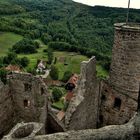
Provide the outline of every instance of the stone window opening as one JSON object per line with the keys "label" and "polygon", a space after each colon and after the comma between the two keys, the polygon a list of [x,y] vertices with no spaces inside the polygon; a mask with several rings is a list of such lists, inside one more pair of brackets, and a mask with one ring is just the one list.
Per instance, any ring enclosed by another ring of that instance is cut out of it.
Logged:
{"label": "stone window opening", "polygon": [[114,104],[114,108],[118,110],[120,110],[121,106],[121,101],[122,103],[121,99],[117,98],[115,98]]}
{"label": "stone window opening", "polygon": [[104,101],[106,100],[106,97],[104,93],[101,97],[101,100]]}
{"label": "stone window opening", "polygon": [[25,99],[23,102],[24,102],[24,108],[26,108],[30,107],[30,101]]}
{"label": "stone window opening", "polygon": [[27,91],[31,91],[31,84],[25,83],[24,86],[24,90]]}
{"label": "stone window opening", "polygon": [[103,115],[101,115],[99,116],[100,124],[103,124]]}
{"label": "stone window opening", "polygon": [[106,90],[105,88],[105,92],[108,92],[107,88]]}
{"label": "stone window opening", "polygon": [[44,95],[44,90],[45,89],[41,88],[41,95]]}
{"label": "stone window opening", "polygon": [[140,84],[139,87],[139,91],[138,98],[138,102],[137,111],[140,112]]}

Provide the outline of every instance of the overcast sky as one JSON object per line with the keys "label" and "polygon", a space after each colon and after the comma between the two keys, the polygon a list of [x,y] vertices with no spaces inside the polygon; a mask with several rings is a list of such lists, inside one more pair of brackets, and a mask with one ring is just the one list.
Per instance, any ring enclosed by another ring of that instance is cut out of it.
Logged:
{"label": "overcast sky", "polygon": [[[100,5],[114,7],[120,7],[127,8],[128,6],[128,0],[72,0],[74,1],[89,5],[95,6],[96,5]],[[131,5],[130,6],[131,8],[135,8],[140,9],[140,0],[131,0]]]}

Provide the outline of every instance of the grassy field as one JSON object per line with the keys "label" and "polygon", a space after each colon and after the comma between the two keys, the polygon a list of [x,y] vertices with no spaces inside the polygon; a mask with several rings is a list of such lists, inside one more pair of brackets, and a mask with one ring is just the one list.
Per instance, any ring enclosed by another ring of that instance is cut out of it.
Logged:
{"label": "grassy field", "polygon": [[54,102],[52,105],[52,107],[53,107],[57,109],[62,110],[64,107],[64,105],[62,101],[61,100],[57,102]]}
{"label": "grassy field", "polygon": [[[76,54],[77,53],[63,52],[55,51],[54,53],[54,57],[58,58],[57,59],[57,61],[56,65],[59,70],[59,79],[62,79],[64,72],[68,70],[72,71],[74,73],[80,73],[80,64],[83,60],[84,61],[89,59],[85,56]],[[41,46],[38,50],[38,52],[34,54],[30,54],[26,55],[24,54],[20,54],[19,57],[21,57],[25,56],[29,58],[30,59],[30,63],[28,67],[29,68],[33,68],[36,64],[38,59],[41,59],[45,61],[46,60],[47,62],[47,53],[43,52],[44,49],[47,49],[47,46],[43,44],[40,40],[36,40],[40,42]]]}
{"label": "grassy field", "polygon": [[84,61],[89,59],[85,56],[74,53],[64,52],[56,52],[54,53],[57,58],[57,62],[56,65],[59,69],[59,78],[61,79],[63,76],[64,72],[70,70],[68,71],[72,71],[72,73],[78,73],[79,75],[80,71],[80,64],[83,60]]}
{"label": "grassy field", "polygon": [[109,74],[107,70],[105,70],[102,66],[97,64],[96,66],[97,76],[98,77],[103,78],[101,79],[105,79],[108,75]]}
{"label": "grassy field", "polygon": [[[74,73],[80,73],[80,63],[83,61],[85,61],[89,59],[85,56],[81,55],[71,52],[63,52],[55,51],[53,56],[57,58],[57,62],[56,65],[59,70],[59,79],[62,79],[64,72],[68,70],[73,72]],[[15,43],[22,39],[22,36],[12,33],[6,32],[8,33],[2,32],[0,32],[0,56],[5,56],[8,51],[8,49],[12,47]],[[25,56],[28,57],[30,59],[30,63],[28,67],[29,68],[34,68],[36,64],[38,59],[41,59],[47,61],[47,53],[43,52],[44,49],[47,49],[47,46],[43,44],[43,42],[39,40],[36,40],[40,43],[41,47],[39,48],[37,53],[33,54],[27,54],[29,55],[21,54],[17,56],[21,57]],[[100,65],[97,65],[97,76],[102,77],[106,77],[108,74],[108,72],[103,69]]]}
{"label": "grassy field", "polygon": [[47,53],[43,52],[44,49],[47,49],[47,46],[43,44],[43,42],[39,40],[35,40],[38,41],[41,45],[41,47],[36,51],[38,52],[33,54],[29,54],[25,55],[27,54],[21,54],[17,56],[21,57],[25,57],[24,56],[28,58],[29,58],[30,62],[30,63],[28,67],[28,68],[32,68],[35,67],[36,64],[38,59],[40,59],[46,61],[47,59]]}
{"label": "grassy field", "polygon": [[7,54],[5,53],[7,53],[9,48],[10,48],[17,42],[22,39],[22,36],[12,33],[5,32],[7,33],[3,32],[0,32],[0,56],[3,56]]}

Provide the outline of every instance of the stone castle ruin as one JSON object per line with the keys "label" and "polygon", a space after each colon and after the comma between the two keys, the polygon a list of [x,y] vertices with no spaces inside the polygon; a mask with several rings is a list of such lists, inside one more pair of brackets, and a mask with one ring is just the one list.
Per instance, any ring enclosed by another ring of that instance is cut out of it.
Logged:
{"label": "stone castle ruin", "polygon": [[77,88],[75,92],[75,98],[72,100],[66,113],[65,121],[67,126],[70,130],[77,130],[82,129],[97,128],[102,126],[118,124],[123,124],[129,121],[131,117],[135,114],[138,104],[138,97],[140,89],[140,30],[140,25],[135,25],[115,24],[115,32],[113,52],[112,59],[110,74],[109,78],[105,81],[98,81],[96,77],[96,61],[94,57],[87,62],[83,62],[81,68],[81,78],[79,82],[79,86]]}
{"label": "stone castle ruin", "polygon": [[137,102],[140,89],[140,25],[136,25],[130,24],[131,25],[119,24],[115,24],[115,32],[114,43],[111,66],[110,75],[108,82],[103,85],[101,105],[101,122],[103,122],[103,125],[116,124],[122,124],[128,122],[129,120],[134,114],[137,108],[138,102]]}
{"label": "stone castle ruin", "polygon": [[[42,79],[35,77],[29,74],[13,74],[9,76],[7,85],[0,84],[0,125],[0,135],[8,134],[2,138],[5,140],[25,139],[44,140],[67,140],[65,139],[74,140],[122,140],[138,140],[140,137],[140,70],[140,25],[136,24],[115,24],[115,32],[114,43],[111,67],[109,78],[103,82],[96,78],[96,60],[93,56],[89,61],[81,63],[81,72],[79,81],[74,93],[74,97],[72,98],[66,111],[64,119],[60,121],[53,112],[47,99],[48,94],[46,85],[43,83]],[[11,129],[17,122],[18,124],[12,129]],[[19,123],[22,121],[26,123]],[[60,132],[62,133],[55,133]]]}
{"label": "stone castle ruin", "polygon": [[25,121],[26,122],[39,122],[45,124],[46,124],[47,116],[47,99],[46,94],[47,96],[47,90],[46,86],[40,78],[34,77],[30,74],[24,74],[17,73],[10,75],[8,78],[7,85],[5,85],[2,83],[0,83],[0,136],[1,136],[6,133],[15,125],[19,122]]}

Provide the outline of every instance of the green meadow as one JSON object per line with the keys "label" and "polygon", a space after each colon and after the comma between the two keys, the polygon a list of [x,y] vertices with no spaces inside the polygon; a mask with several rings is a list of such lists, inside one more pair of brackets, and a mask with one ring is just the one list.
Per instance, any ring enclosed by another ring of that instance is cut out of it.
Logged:
{"label": "green meadow", "polygon": [[0,56],[3,56],[7,54],[5,53],[7,53],[9,48],[10,48],[17,42],[22,39],[22,36],[12,33],[8,32],[0,32]]}
{"label": "green meadow", "polygon": [[[59,78],[60,80],[63,76],[64,72],[69,70],[73,72],[74,73],[80,73],[80,64],[83,60],[84,61],[89,59],[85,56],[77,54],[73,52],[65,52],[55,51],[54,53],[54,57],[58,58],[57,59],[57,61],[56,65],[59,70]],[[33,68],[36,64],[38,59],[47,60],[47,53],[43,52],[43,50],[48,48],[48,46],[43,44],[43,42],[39,40],[37,40],[40,44],[41,47],[37,50],[38,52],[33,54],[29,54],[25,55],[26,54],[20,54],[19,57],[21,57],[25,56],[30,59],[30,63],[28,67],[29,68]]]}
{"label": "green meadow", "polygon": [[[56,65],[59,70],[59,79],[62,79],[64,72],[70,70],[68,71],[72,71],[72,73],[80,73],[80,65],[82,61],[88,61],[86,60],[90,59],[85,56],[72,52],[65,52],[55,51],[53,56],[57,58],[57,62]],[[7,32],[0,32],[0,56],[2,56],[6,55],[9,49],[10,48],[17,42],[23,38],[22,36],[13,33]],[[21,57],[25,56],[30,59],[30,63],[28,67],[29,68],[34,68],[36,64],[38,59],[43,59],[41,60],[47,61],[47,53],[43,51],[43,50],[48,48],[49,47],[42,42],[43,41],[37,40],[40,44],[40,48],[37,51],[39,52],[32,54],[21,54],[17,56]],[[97,76],[102,77],[106,77],[108,74],[108,72],[103,69],[100,65],[97,65]]]}

